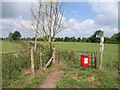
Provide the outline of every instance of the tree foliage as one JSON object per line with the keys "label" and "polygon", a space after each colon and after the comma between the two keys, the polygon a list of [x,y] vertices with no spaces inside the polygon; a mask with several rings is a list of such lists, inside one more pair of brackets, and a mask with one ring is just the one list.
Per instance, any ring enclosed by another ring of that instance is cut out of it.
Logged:
{"label": "tree foliage", "polygon": [[9,39],[12,40],[20,40],[21,34],[19,31],[15,31],[14,33],[9,33]]}
{"label": "tree foliage", "polygon": [[115,43],[120,43],[120,32],[116,34],[114,34],[111,38],[112,42]]}
{"label": "tree foliage", "polygon": [[103,32],[104,31],[98,30],[89,38],[90,40],[90,42],[96,43],[100,42],[100,39],[96,37],[99,33],[100,36]]}

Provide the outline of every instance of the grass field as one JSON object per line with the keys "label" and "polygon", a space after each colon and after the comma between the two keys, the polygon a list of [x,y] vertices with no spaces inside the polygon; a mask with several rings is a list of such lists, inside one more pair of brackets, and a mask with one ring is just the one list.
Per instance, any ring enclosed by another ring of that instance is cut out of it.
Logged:
{"label": "grass field", "polygon": [[[97,51],[98,54],[97,55],[99,58],[99,47],[100,47],[99,43],[85,43],[71,42],[55,42],[55,47],[58,49],[63,50],[67,50],[80,51],[84,51],[83,54],[86,50],[88,52],[93,52]],[[103,62],[103,66],[105,62],[106,65],[106,63],[110,63],[112,66],[114,63],[118,63],[118,44],[105,44],[104,49]]]}
{"label": "grass field", "polygon": [[[103,66],[102,71],[91,69],[87,69],[84,71],[80,70],[79,60],[79,56],[76,62],[78,63],[76,64],[68,63],[69,61],[67,61],[65,62],[69,64],[68,65],[67,69],[65,71],[66,76],[59,81],[58,84],[58,88],[62,88],[67,87],[67,88],[78,87],[86,88],[90,87],[88,88],[96,87],[103,88],[101,87],[107,88],[111,88],[118,87],[118,78],[119,80],[118,75],[118,44],[105,44],[104,54],[103,57]],[[58,49],[62,50],[66,50],[83,51],[92,52],[97,51],[98,55],[97,53],[98,60],[99,58],[99,44],[97,43],[80,43],[74,42],[76,43],[72,42],[55,42],[55,47]],[[79,68],[73,68],[77,66]],[[79,55],[80,55],[79,51],[78,54]]]}
{"label": "grass field", "polygon": [[[107,88],[111,88],[118,87],[118,54],[118,44],[105,44],[105,46],[103,58],[103,66],[102,71],[97,70],[93,69],[87,69],[83,71],[80,70],[79,57],[76,59],[77,64],[69,63],[71,62],[67,61],[62,60],[67,64],[67,68],[63,71],[65,71],[65,75],[61,80],[57,82],[57,87],[59,88],[63,87],[61,88],[67,87],[65,88],[80,87],[85,88],[97,87],[101,88],[102,87]],[[66,50],[81,51],[92,52],[97,51],[99,58],[99,43],[91,43],[67,42],[55,42],[55,45],[56,49],[62,50]],[[2,41],[2,52],[8,52],[17,51],[21,49],[22,45],[17,43],[5,41]],[[77,54],[78,55],[80,55],[79,51]],[[38,42],[41,43],[43,44],[43,42]],[[73,68],[73,67],[77,67],[78,68]],[[29,87],[29,84],[28,86],[25,87]]]}
{"label": "grass field", "polygon": [[[79,56],[80,54],[79,52],[77,53],[78,57],[76,62],[78,63],[74,64],[69,62],[70,61],[66,61],[64,62],[68,65],[66,70],[64,70],[65,72],[65,77],[58,81],[57,86],[59,88],[74,88],[72,87],[91,88],[95,87],[102,88],[114,88],[118,87],[118,79],[119,81],[118,72],[118,44],[105,44],[104,46],[103,63],[102,71],[100,71],[97,69],[87,69],[84,71],[80,70],[80,64],[79,60],[80,60]],[[83,51],[83,53],[86,52],[93,52],[97,51],[97,60],[99,63],[99,50],[100,46],[99,43],[89,43],[73,42],[54,42],[56,49],[63,50]],[[38,42],[41,43],[43,44],[43,42]],[[73,68],[76,67],[78,68]]]}
{"label": "grass field", "polygon": [[21,49],[22,45],[14,42],[4,41],[0,41],[2,44],[2,52],[4,53],[8,52],[12,52],[19,51]]}

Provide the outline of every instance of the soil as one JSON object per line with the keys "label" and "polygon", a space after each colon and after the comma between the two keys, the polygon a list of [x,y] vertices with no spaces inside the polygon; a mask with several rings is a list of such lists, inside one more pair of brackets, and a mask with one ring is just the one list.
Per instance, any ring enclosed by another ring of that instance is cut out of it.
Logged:
{"label": "soil", "polygon": [[[49,73],[43,81],[41,85],[40,84],[40,88],[56,88],[56,85],[57,81],[61,79],[64,75],[64,71],[56,68],[54,68],[52,72]],[[66,66],[62,63],[58,64],[65,68]]]}

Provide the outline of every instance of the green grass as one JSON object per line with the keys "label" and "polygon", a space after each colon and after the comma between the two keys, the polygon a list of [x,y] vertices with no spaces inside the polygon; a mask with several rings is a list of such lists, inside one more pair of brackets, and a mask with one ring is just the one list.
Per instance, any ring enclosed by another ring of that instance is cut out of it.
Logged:
{"label": "green grass", "polygon": [[0,41],[1,44],[2,42],[2,53],[11,52],[15,52],[20,50],[22,46],[22,45],[15,42],[4,41]]}
{"label": "green grass", "polygon": [[45,77],[44,73],[43,75],[41,74],[38,76],[37,74],[34,78],[32,75],[25,76],[21,74],[19,77],[19,79],[15,81],[11,80],[8,80],[9,86],[8,84],[5,88],[7,87],[12,88],[35,88],[40,86],[40,84],[44,78]]}
{"label": "green grass", "polygon": [[32,73],[28,75],[26,75],[23,73],[20,75],[19,75],[17,80],[13,80],[11,79],[10,81],[9,79],[6,86],[3,86],[3,88],[40,88],[40,85],[46,76],[47,74],[48,76],[48,72],[49,74],[52,70],[52,68],[49,68],[45,71],[43,71],[39,69],[36,71],[35,72],[35,76],[32,75]]}
{"label": "green grass", "polygon": [[[105,44],[103,59],[103,66],[102,71],[99,71],[97,68],[96,70],[91,68],[87,68],[84,71],[80,69],[80,64],[79,59],[80,61],[79,55],[80,57],[80,52],[76,53],[77,57],[76,60],[76,64],[75,64],[70,61],[65,61],[64,59],[64,62],[68,65],[66,69],[62,69],[65,71],[65,76],[61,80],[57,82],[57,87],[60,88],[64,87],[69,88],[75,87],[88,88],[92,88],[96,87],[101,88],[114,88],[118,87],[118,53],[118,44]],[[98,55],[97,53],[98,59],[96,60],[99,60],[99,43],[88,43],[70,42],[55,42],[55,45],[56,49],[63,50],[72,50],[77,51],[92,52],[97,51]],[[5,41],[3,41],[2,44],[2,51],[4,52],[8,52],[17,51],[21,48],[21,44]],[[41,77],[37,76],[36,78],[32,79],[32,83],[23,85],[24,84],[20,85],[26,87],[31,87],[33,84],[33,87],[38,87],[36,86],[40,83],[39,80],[41,81],[43,77]],[[45,44],[42,42],[37,42],[40,43]],[[18,85],[19,83],[21,81],[18,81]],[[73,68],[76,67],[78,68]],[[22,83],[25,81],[21,82]],[[13,86],[15,86],[14,84]],[[74,77],[76,78],[73,78]]]}
{"label": "green grass", "polygon": [[[79,63],[80,57],[79,59],[80,53],[81,52],[78,52],[76,53],[77,57],[76,61],[77,63],[75,64],[69,61],[64,61],[66,62],[68,66],[67,67],[64,71],[65,71],[65,77],[58,81],[57,86],[59,88],[63,87],[61,88],[67,87],[65,88],[70,88],[71,84],[73,83],[74,83],[72,87],[90,88],[96,87],[101,88],[114,88],[118,87],[118,44],[105,44],[103,59],[103,66],[102,71],[99,71],[97,68],[96,70],[91,68],[87,68],[84,71],[79,68],[81,67]],[[72,50],[77,51],[92,52],[97,51],[97,60],[99,60],[99,43],[86,43],[70,42],[55,42],[55,46],[57,49],[64,50]],[[76,79],[72,78],[75,74],[77,75]],[[91,79],[89,78],[93,78],[93,80]],[[76,67],[78,68],[73,68]],[[71,82],[72,80],[72,83]]]}
{"label": "green grass", "polygon": [[[55,42],[55,46],[57,49],[64,50],[69,50],[80,51],[91,52],[97,51],[98,54],[97,55],[99,58],[99,45],[100,47],[99,43],[85,43],[71,42]],[[118,44],[105,44],[104,49],[103,62],[103,66],[109,65],[107,66],[114,67],[112,66],[118,67],[114,65],[116,65],[117,62],[118,64]],[[80,54],[78,51],[78,55],[80,55]]]}

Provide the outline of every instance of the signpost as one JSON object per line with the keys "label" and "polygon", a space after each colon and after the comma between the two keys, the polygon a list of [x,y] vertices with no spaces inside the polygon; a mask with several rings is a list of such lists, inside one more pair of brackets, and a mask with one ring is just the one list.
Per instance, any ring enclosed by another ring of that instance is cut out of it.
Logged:
{"label": "signpost", "polygon": [[103,56],[104,44],[104,33],[102,33],[100,39],[100,71],[102,68],[102,62]]}
{"label": "signpost", "polygon": [[104,43],[104,32],[103,31],[101,32],[100,33],[96,35],[96,37],[100,37],[100,62],[99,60],[100,67],[99,65],[100,71],[102,69],[102,65],[103,57]]}

